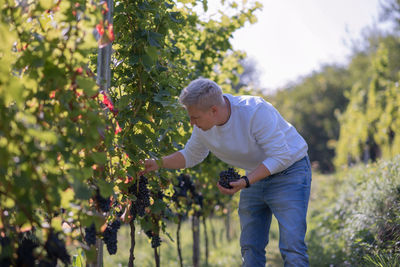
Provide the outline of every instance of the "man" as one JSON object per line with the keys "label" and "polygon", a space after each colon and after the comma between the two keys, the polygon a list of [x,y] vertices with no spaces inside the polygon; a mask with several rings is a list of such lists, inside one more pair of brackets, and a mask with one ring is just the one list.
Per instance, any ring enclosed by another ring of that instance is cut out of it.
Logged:
{"label": "man", "polygon": [[204,160],[210,151],[222,161],[245,170],[247,175],[236,181],[229,184],[234,188],[230,189],[217,185],[221,193],[228,194],[233,194],[240,191],[239,213],[241,228],[240,244],[244,267],[266,266],[265,248],[268,243],[268,237],[272,214],[278,219],[280,233],[279,248],[286,266],[309,266],[307,248],[304,241],[306,230],[306,216],[310,191],[311,179],[311,169],[307,153],[308,145],[292,125],[285,121],[273,106],[259,97],[249,96],[233,96],[229,94],[223,94],[221,88],[211,80],[201,78],[191,82],[181,93],[180,102],[187,110],[193,130],[185,148],[162,158],[162,166],[158,166],[154,159],[145,160],[143,173],[156,170],[160,167],[174,169],[190,168]]}

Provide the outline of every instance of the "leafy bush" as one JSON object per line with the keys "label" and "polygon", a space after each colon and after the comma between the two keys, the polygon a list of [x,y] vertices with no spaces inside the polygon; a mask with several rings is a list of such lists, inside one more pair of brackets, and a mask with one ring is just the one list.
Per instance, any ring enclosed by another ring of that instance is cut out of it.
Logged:
{"label": "leafy bush", "polygon": [[[381,161],[368,165],[359,165],[343,173],[338,173],[337,181],[342,181],[334,187],[335,193],[330,197],[319,196],[324,202],[320,207],[326,207],[324,211],[314,212],[310,219],[310,228],[308,237],[311,265],[318,266],[367,266],[383,260],[392,263],[398,262],[400,250],[400,155],[389,161]],[[379,264],[375,266],[388,266]]]}

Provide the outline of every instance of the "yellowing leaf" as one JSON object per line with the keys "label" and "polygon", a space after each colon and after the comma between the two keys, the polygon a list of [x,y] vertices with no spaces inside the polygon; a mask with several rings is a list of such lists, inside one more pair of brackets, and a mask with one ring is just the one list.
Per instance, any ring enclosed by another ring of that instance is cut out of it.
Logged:
{"label": "yellowing leaf", "polygon": [[5,208],[14,208],[15,204],[14,200],[13,200],[9,198],[3,203],[1,204],[4,205]]}
{"label": "yellowing leaf", "polygon": [[51,0],[40,0],[40,6],[44,8],[45,9],[50,9],[52,7],[53,3],[53,1]]}
{"label": "yellowing leaf", "polygon": [[70,188],[61,193],[61,207],[69,207],[69,205],[72,201],[74,198],[74,193],[72,189]]}
{"label": "yellowing leaf", "polygon": [[51,224],[52,228],[56,230],[57,231],[61,231],[62,229],[62,221],[61,217],[56,217],[52,219]]}

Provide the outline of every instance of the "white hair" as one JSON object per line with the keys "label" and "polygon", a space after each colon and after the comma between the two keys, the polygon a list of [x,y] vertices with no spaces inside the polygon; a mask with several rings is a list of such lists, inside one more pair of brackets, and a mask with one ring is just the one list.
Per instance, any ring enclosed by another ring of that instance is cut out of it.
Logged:
{"label": "white hair", "polygon": [[181,92],[179,99],[180,103],[187,108],[187,107],[191,106],[195,106],[200,109],[204,110],[209,108],[214,105],[218,106],[223,105],[224,101],[222,93],[222,90],[218,84],[208,79],[203,78],[199,78],[194,80],[185,88]]}

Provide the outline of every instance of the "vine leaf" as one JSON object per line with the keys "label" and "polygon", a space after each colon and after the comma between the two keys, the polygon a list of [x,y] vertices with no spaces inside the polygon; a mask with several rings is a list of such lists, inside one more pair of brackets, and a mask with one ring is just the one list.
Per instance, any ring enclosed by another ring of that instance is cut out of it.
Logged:
{"label": "vine leaf", "polygon": [[82,182],[77,179],[75,179],[73,184],[72,185],[73,189],[74,188],[75,193],[75,197],[78,199],[85,200],[89,200],[91,196],[91,193],[89,189],[86,184]]}
{"label": "vine leaf", "polygon": [[163,35],[156,32],[149,31],[148,34],[148,41],[151,46],[158,47],[160,48],[161,47],[160,42],[163,37]]}
{"label": "vine leaf", "polygon": [[98,180],[97,183],[100,189],[100,193],[102,197],[108,198],[109,196],[113,194],[113,184],[111,183],[109,183],[103,180]]}
{"label": "vine leaf", "polygon": [[107,157],[105,152],[93,152],[91,155],[92,158],[95,163],[100,164],[102,165],[107,163]]}

